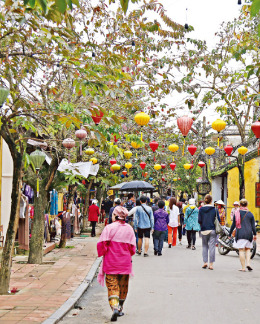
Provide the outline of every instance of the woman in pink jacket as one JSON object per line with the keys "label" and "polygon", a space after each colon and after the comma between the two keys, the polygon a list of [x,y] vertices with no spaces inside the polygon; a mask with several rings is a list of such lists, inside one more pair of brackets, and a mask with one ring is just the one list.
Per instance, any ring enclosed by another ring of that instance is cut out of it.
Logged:
{"label": "woman in pink jacket", "polygon": [[114,209],[113,214],[115,217],[115,222],[105,227],[101,235],[97,245],[98,257],[103,256],[103,260],[100,269],[98,277],[98,281],[103,287],[106,280],[106,287],[107,285],[109,303],[113,312],[111,319],[111,321],[117,321],[117,317],[125,315],[122,311],[123,307],[128,291],[129,274],[132,274],[132,262],[131,257],[135,254],[136,248],[136,238],[132,227],[124,221],[128,215],[128,210],[120,205]]}

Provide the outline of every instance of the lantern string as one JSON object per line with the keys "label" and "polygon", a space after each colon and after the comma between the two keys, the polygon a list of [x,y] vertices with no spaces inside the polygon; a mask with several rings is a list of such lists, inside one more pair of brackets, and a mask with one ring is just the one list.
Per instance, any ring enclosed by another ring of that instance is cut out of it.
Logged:
{"label": "lantern string", "polygon": [[219,135],[218,137],[218,148],[219,146]]}
{"label": "lantern string", "polygon": [[182,156],[184,156],[185,144],[185,137],[184,140],[183,149]]}
{"label": "lantern string", "polygon": [[82,142],[80,140],[80,155],[82,155]]}
{"label": "lantern string", "polygon": [[37,175],[37,199],[39,196],[39,179]]}

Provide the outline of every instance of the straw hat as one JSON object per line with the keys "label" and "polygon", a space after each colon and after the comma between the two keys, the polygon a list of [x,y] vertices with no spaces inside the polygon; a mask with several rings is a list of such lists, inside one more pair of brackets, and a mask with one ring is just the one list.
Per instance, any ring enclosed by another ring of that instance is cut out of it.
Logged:
{"label": "straw hat", "polygon": [[124,207],[120,206],[116,206],[113,212],[113,214],[116,216],[118,216],[118,219],[121,220],[125,220],[128,215],[128,210]]}
{"label": "straw hat", "polygon": [[216,200],[216,204],[225,206],[225,204],[222,200],[218,200],[217,202]]}

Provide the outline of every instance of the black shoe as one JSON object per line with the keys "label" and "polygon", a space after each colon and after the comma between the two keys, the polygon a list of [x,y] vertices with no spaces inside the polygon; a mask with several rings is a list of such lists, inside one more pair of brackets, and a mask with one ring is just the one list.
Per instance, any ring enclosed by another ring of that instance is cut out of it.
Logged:
{"label": "black shoe", "polygon": [[158,251],[154,250],[154,255],[157,255],[158,253]]}
{"label": "black shoe", "polygon": [[171,244],[170,245],[169,243],[168,248],[171,248]]}
{"label": "black shoe", "polygon": [[158,256],[162,256],[162,253],[160,252],[159,251]]}
{"label": "black shoe", "polygon": [[141,255],[141,252],[137,251],[136,254],[137,255]]}
{"label": "black shoe", "polygon": [[124,316],[124,312],[120,311],[118,315],[119,317]]}
{"label": "black shoe", "polygon": [[117,317],[119,316],[119,310],[115,309],[113,312],[111,319],[112,322],[117,321]]}
{"label": "black shoe", "polygon": [[186,246],[187,249],[190,249],[191,247],[191,245]]}
{"label": "black shoe", "polygon": [[144,257],[148,257],[150,256],[146,253],[144,253]]}

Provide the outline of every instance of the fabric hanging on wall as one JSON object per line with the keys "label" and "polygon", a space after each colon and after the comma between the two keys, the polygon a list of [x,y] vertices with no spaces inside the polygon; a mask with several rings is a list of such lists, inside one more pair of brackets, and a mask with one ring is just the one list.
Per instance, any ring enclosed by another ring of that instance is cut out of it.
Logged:
{"label": "fabric hanging on wall", "polygon": [[58,215],[58,194],[56,190],[54,188],[51,193],[51,197],[50,210],[50,215]]}
{"label": "fabric hanging on wall", "polygon": [[60,193],[59,191],[58,196],[58,211],[63,211],[63,193]]}

